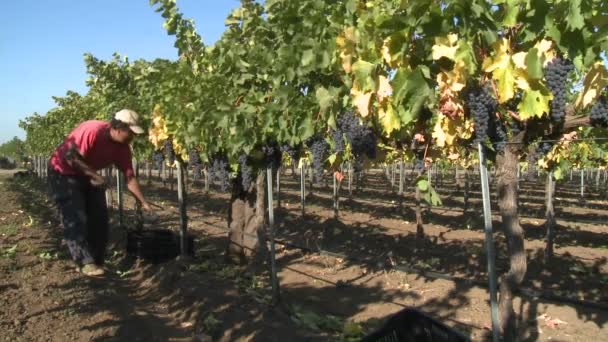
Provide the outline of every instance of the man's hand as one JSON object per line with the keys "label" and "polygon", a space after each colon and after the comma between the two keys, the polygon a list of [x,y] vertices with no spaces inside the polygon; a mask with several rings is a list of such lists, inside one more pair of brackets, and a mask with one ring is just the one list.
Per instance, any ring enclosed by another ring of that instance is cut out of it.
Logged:
{"label": "man's hand", "polygon": [[91,178],[91,180],[90,181],[93,186],[98,187],[104,187],[105,183],[105,178],[97,174],[94,174]]}
{"label": "man's hand", "polygon": [[149,203],[145,202],[144,201],[141,205],[142,209],[146,211],[151,211],[152,209],[151,205]]}
{"label": "man's hand", "polygon": [[152,208],[149,203],[145,202],[141,202],[141,208],[144,210],[143,215],[143,219],[145,223],[153,224],[158,222],[159,218],[158,214],[152,211]]}

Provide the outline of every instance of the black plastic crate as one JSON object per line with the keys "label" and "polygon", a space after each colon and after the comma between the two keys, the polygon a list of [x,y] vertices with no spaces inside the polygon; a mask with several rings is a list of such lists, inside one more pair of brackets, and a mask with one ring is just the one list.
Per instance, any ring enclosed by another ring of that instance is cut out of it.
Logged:
{"label": "black plastic crate", "polygon": [[363,338],[361,342],[453,342],[470,341],[467,337],[453,329],[429,316],[415,309],[407,308],[391,316],[385,324],[378,330]]}
{"label": "black plastic crate", "polygon": [[[152,230],[130,231],[127,234],[127,254],[155,263],[159,263],[166,262],[175,258],[180,255],[181,250],[180,245],[180,236],[171,230],[161,229],[154,229]],[[188,254],[193,257],[194,245],[194,240],[192,236],[188,235],[187,238]]]}

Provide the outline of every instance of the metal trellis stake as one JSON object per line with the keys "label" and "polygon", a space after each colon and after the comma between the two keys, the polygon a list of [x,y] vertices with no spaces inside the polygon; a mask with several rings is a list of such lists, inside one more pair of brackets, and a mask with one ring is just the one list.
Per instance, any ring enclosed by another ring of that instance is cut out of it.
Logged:
{"label": "metal trellis stake", "polygon": [[187,256],[190,251],[188,251],[187,234],[187,193],[185,185],[184,177],[184,173],[185,169],[182,161],[178,161],[177,164],[178,201],[179,205],[180,219],[180,250],[182,256]]}
{"label": "metal trellis stake", "polygon": [[489,279],[492,327],[493,341],[496,342],[499,340],[499,336],[500,326],[498,314],[497,291],[497,285],[495,265],[495,249],[492,232],[492,222],[488,175],[487,173],[486,162],[483,145],[478,143],[481,182],[483,199],[483,203],[485,234],[487,257],[487,263]]}
{"label": "metal trellis stake", "polygon": [[305,168],[305,164],[302,162],[300,166],[300,175],[301,185],[301,212],[302,216],[304,216],[305,210],[305,175],[306,177]]}
{"label": "metal trellis stake", "polygon": [[280,295],[279,284],[277,276],[276,259],[275,249],[274,230],[274,218],[273,195],[273,186],[272,167],[267,167],[267,183],[268,205],[269,223],[268,227],[268,231],[270,246],[271,280],[272,284],[273,302],[276,306],[280,301]]}
{"label": "metal trellis stake", "polygon": [[581,198],[584,198],[584,183],[585,171],[586,170],[582,169],[580,175],[580,194]]}

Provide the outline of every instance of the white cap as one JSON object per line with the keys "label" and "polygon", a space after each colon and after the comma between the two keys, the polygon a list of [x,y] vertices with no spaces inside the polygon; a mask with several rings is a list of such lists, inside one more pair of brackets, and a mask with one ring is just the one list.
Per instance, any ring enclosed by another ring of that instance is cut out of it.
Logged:
{"label": "white cap", "polygon": [[134,133],[139,134],[145,133],[144,131],[138,124],[138,115],[135,111],[127,109],[123,109],[115,114],[114,119],[118,120],[129,125],[129,127]]}

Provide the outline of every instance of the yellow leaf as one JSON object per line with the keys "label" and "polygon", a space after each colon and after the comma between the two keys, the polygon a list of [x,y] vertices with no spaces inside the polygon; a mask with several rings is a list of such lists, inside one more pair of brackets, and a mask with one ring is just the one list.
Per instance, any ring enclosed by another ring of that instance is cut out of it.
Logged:
{"label": "yellow leaf", "polygon": [[342,66],[345,72],[347,73],[351,73],[352,71],[352,55],[348,54],[344,51],[343,50],[340,54],[340,55],[342,62]]}
{"label": "yellow leaf", "polygon": [[395,112],[393,107],[389,104],[386,109],[380,108],[378,114],[381,122],[383,126],[385,132],[388,137],[393,131],[400,129],[400,121],[399,117]]}
{"label": "yellow leaf", "polygon": [[155,105],[152,115],[152,124],[149,130],[149,135],[148,137],[150,142],[154,145],[156,149],[160,148],[161,144],[168,139],[168,130],[160,109],[160,105]]}
{"label": "yellow leaf", "polygon": [[515,83],[517,87],[523,90],[527,90],[530,89],[530,82],[528,78],[528,75],[526,71],[522,69],[516,69],[514,73],[515,77]]}
{"label": "yellow leaf", "polygon": [[443,114],[439,114],[440,119],[438,120],[437,121],[434,127],[433,131],[432,136],[435,140],[438,147],[444,147],[446,142],[446,133],[443,131],[442,124],[445,117]]}
{"label": "yellow leaf", "polygon": [[534,117],[540,117],[545,114],[549,112],[549,102],[552,98],[552,95],[545,89],[529,89],[524,91],[522,99],[518,106],[519,115],[521,119],[525,120]]}
{"label": "yellow leaf", "polygon": [[511,61],[511,58],[509,54],[509,41],[505,38],[501,39],[503,40],[498,41],[494,44],[494,48],[495,52],[494,56],[488,57],[484,60],[482,67],[485,72],[493,72],[494,70],[507,67]]}
{"label": "yellow leaf", "polygon": [[381,50],[382,57],[386,64],[391,65],[392,63],[392,57],[390,53],[390,47],[389,49],[390,41],[390,37],[386,39],[385,39],[383,43]]}
{"label": "yellow leaf", "polygon": [[495,50],[493,56],[486,58],[483,63],[483,70],[487,72],[492,73],[493,79],[497,81],[498,95],[498,99],[500,103],[504,103],[512,98],[515,94],[514,85],[515,87],[515,71],[514,64],[511,57],[509,47],[509,41],[504,38],[493,45]]}
{"label": "yellow leaf", "polygon": [[456,138],[460,138],[466,140],[472,136],[473,128],[469,122],[460,117],[456,118],[451,118],[440,113],[439,115],[439,119],[434,126],[432,136],[436,141],[437,146],[441,147],[452,146],[456,143]]}
{"label": "yellow leaf", "polygon": [[458,35],[454,34],[450,34],[446,37],[435,37],[435,44],[432,48],[432,58],[435,60],[445,57],[451,60],[454,60],[458,46],[455,45],[458,39]]}
{"label": "yellow leaf", "polygon": [[380,75],[379,78],[377,94],[378,100],[381,102],[386,98],[392,95],[393,90],[387,77],[383,75]]}
{"label": "yellow leaf", "polygon": [[537,48],[540,57],[540,54],[545,54],[549,52],[552,48],[553,43],[549,40],[543,39],[535,44],[535,48]]}
{"label": "yellow leaf", "polygon": [[512,56],[512,59],[514,63],[517,68],[526,69],[525,59],[527,54],[526,52],[518,52]]}
{"label": "yellow leaf", "polygon": [[336,43],[340,49],[340,57],[342,61],[342,66],[346,73],[350,73],[352,70],[352,64],[353,56],[355,52],[355,27],[347,27],[336,39]]}
{"label": "yellow leaf", "polygon": [[493,74],[493,78],[497,81],[498,95],[498,100],[500,103],[504,103],[508,101],[515,96],[515,88],[514,90],[515,83],[515,77],[511,62],[504,67],[499,69],[494,70]]}
{"label": "yellow leaf", "polygon": [[353,103],[357,108],[359,112],[362,117],[367,117],[369,114],[370,100],[373,92],[363,93],[357,88],[353,87],[350,94],[354,96]]}
{"label": "yellow leaf", "polygon": [[579,108],[584,108],[594,101],[601,92],[608,84],[608,71],[602,62],[596,62],[589,71],[584,79],[583,88],[576,101],[576,106]]}
{"label": "yellow leaf", "polygon": [[454,64],[453,70],[449,71],[443,71],[437,74],[437,81],[439,86],[442,91],[447,88],[454,92],[458,92],[462,90],[466,85],[466,76],[467,78],[466,68],[464,62],[459,61]]}

